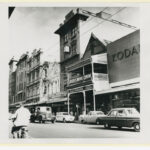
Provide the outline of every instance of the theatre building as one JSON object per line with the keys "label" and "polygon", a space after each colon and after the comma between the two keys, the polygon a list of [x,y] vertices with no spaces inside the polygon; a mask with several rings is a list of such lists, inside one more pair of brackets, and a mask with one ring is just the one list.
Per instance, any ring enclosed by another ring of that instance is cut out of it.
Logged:
{"label": "theatre building", "polygon": [[96,110],[96,106],[95,91],[97,91],[104,90],[109,88],[108,76],[107,71],[107,57],[106,48],[107,42],[103,40],[99,40],[94,34],[91,34],[91,36],[86,47],[85,53],[84,53],[82,58],[77,62],[67,67],[66,68],[68,75],[67,89],[68,93],[68,110],[74,114],[72,115],[77,115],[82,114],[90,112],[88,111]]}
{"label": "theatre building", "polygon": [[140,31],[138,30],[125,36],[109,44],[108,44],[107,48],[108,60],[108,73],[109,77],[110,89],[106,90],[97,91],[95,92],[96,98],[100,102],[98,107],[99,107],[104,111],[108,112],[107,111],[112,108],[125,107],[135,107],[139,112],[140,110]]}

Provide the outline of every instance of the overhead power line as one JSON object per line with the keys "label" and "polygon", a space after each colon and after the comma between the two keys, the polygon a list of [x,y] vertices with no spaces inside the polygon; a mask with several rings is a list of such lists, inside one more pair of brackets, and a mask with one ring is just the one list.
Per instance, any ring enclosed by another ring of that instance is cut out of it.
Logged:
{"label": "overhead power line", "polygon": [[[123,7],[117,11],[113,14],[111,16],[109,13],[109,17],[107,17],[107,19],[99,18],[102,19],[104,20],[98,23],[94,26],[83,33],[80,35],[82,36],[86,34],[90,31],[92,30],[103,23],[107,21],[108,21],[108,19],[109,19],[116,15],[125,9],[127,8],[125,7]],[[98,15],[98,12],[97,14],[90,12],[86,10],[84,10],[80,8],[80,10],[84,11],[82,12],[87,14],[93,16],[93,18],[92,18],[88,21],[86,22],[85,23],[85,24],[81,25],[81,28],[86,24],[90,22],[89,21],[90,21],[95,18],[94,17],[97,17],[100,18],[96,15]],[[46,51],[43,52],[45,52],[49,51],[51,49],[53,49],[51,48],[58,46],[56,45],[60,43],[58,42],[57,42],[51,46],[49,48],[48,47]],[[110,19],[114,21],[114,23],[118,23],[116,24],[122,23],[116,20]],[[100,12],[104,12],[108,7],[106,7]],[[128,25],[128,26],[133,27],[134,29],[138,29],[136,27]],[[119,25],[125,24],[123,25],[127,25],[127,24],[123,23]],[[111,20],[110,22],[112,22]]]}
{"label": "overhead power line", "polygon": [[[94,26],[89,29],[83,33],[82,32],[81,36],[85,35],[90,31],[94,29],[106,21],[104,20],[98,23]],[[124,7],[120,9],[115,13],[108,17],[109,18],[113,17],[114,16],[119,13],[127,7]]]}
{"label": "overhead power line", "polygon": [[106,17],[106,18],[102,16],[104,15],[112,17],[112,15],[103,11],[102,11],[98,13],[93,13],[89,11],[81,9],[82,11],[82,13],[88,14],[88,15],[102,19],[106,21],[114,23],[128,28],[135,29],[135,30],[138,29],[134,26],[121,22],[113,19],[109,19],[109,17]]}
{"label": "overhead power line", "polygon": [[[57,42],[51,46],[44,51],[45,52],[49,51],[49,49],[51,49],[55,47],[56,47],[57,44],[59,44],[59,42]],[[93,20],[95,18],[92,18],[90,19],[80,26],[81,28],[86,24]],[[108,7],[106,7],[100,12],[104,12]]]}

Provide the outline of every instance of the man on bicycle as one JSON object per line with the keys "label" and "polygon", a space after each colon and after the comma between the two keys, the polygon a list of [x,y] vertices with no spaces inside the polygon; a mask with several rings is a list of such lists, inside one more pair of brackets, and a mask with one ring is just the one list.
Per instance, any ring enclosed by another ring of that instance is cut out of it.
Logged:
{"label": "man on bicycle", "polygon": [[[24,107],[24,105],[25,104],[21,103],[20,102],[19,107],[16,111],[12,118],[13,120],[14,127],[13,125],[11,133],[13,134],[13,138],[25,138],[29,135],[27,134],[28,130],[28,126],[30,118],[30,114],[31,115],[28,109]],[[23,134],[25,135],[22,135]]]}

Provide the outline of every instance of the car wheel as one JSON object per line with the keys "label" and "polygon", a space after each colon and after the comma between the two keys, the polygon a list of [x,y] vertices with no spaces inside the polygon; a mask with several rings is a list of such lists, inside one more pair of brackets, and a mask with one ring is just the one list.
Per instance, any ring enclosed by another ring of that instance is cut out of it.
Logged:
{"label": "car wheel", "polygon": [[118,129],[122,129],[122,127],[120,126],[118,126]]}
{"label": "car wheel", "polygon": [[100,122],[97,118],[96,123],[98,126],[100,123]]}
{"label": "car wheel", "polygon": [[134,123],[134,125],[133,126],[135,131],[140,131],[140,124],[138,123]]}
{"label": "car wheel", "polygon": [[84,120],[81,120],[81,123],[84,124]]}
{"label": "car wheel", "polygon": [[33,123],[36,121],[33,119],[31,119],[30,122]]}
{"label": "car wheel", "polygon": [[63,122],[66,123],[66,119],[64,117]]}
{"label": "car wheel", "polygon": [[38,121],[39,119],[39,123],[42,123],[42,116],[39,116]]}
{"label": "car wheel", "polygon": [[33,123],[35,122],[35,117],[33,116],[30,117],[30,122]]}
{"label": "car wheel", "polygon": [[108,124],[106,123],[105,122],[104,127],[108,129],[109,128],[110,128],[112,127]]}
{"label": "car wheel", "polygon": [[42,119],[42,123],[45,123],[44,119],[43,121]]}
{"label": "car wheel", "polygon": [[53,123],[55,123],[55,120],[50,121]]}

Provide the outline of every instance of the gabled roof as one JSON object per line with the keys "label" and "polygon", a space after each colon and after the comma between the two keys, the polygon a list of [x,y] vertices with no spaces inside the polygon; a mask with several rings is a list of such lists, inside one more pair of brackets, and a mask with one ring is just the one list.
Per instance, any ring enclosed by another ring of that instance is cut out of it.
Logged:
{"label": "gabled roof", "polygon": [[109,41],[108,41],[99,37],[99,38],[95,35],[96,34],[92,32],[85,42],[86,42],[86,44],[84,48],[85,48],[83,55],[82,54],[81,59],[88,59],[83,57],[86,57],[86,53],[87,55],[88,51],[91,51],[90,47],[89,47],[93,40],[97,41],[98,44],[102,46],[100,47],[104,47],[102,48],[106,49],[106,46],[111,42]]}

